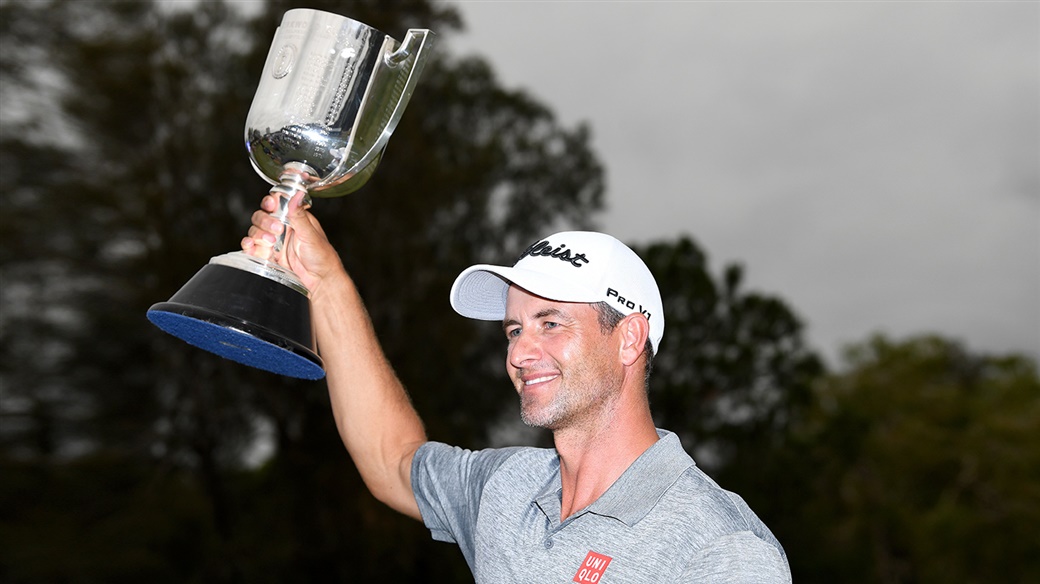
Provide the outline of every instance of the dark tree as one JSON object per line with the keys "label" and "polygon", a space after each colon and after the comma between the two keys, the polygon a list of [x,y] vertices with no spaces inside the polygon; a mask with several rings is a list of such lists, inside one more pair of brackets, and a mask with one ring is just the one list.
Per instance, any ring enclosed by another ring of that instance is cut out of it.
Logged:
{"label": "dark tree", "polygon": [[706,254],[688,237],[673,243],[658,243],[639,250],[656,276],[662,291],[666,321],[666,335],[655,363],[651,383],[652,406],[660,423],[679,432],[688,448],[701,452],[709,466],[723,467],[731,464],[742,444],[741,436],[765,444],[780,434],[807,399],[810,382],[823,370],[818,357],[804,343],[802,322],[780,298],[742,290],[743,271],[739,265],[726,266],[718,280],[710,271]]}
{"label": "dark tree", "polygon": [[1034,582],[1040,578],[1040,561],[1036,552],[1036,526],[1040,521],[1040,385],[1036,364],[1020,356],[985,355],[970,352],[953,340],[924,335],[897,342],[880,336],[847,349],[847,370],[829,376],[816,386],[810,412],[793,430],[804,475],[800,480],[801,499],[793,502],[786,519],[792,546],[805,552],[792,560],[796,581],[853,583]]}

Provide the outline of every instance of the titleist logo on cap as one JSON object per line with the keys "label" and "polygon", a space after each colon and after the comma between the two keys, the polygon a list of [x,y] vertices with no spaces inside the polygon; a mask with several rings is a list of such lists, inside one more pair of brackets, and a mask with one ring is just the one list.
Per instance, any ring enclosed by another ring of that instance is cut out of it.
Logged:
{"label": "titleist logo on cap", "polygon": [[552,257],[569,263],[575,267],[581,267],[589,262],[584,253],[572,253],[571,249],[566,249],[566,244],[555,247],[546,240],[542,240],[528,247],[517,259],[517,262],[528,256],[535,257]]}

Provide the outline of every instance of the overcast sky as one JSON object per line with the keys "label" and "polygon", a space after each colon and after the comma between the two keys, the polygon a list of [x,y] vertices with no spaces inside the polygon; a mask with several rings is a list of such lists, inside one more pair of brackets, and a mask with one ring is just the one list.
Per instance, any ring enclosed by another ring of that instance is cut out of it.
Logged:
{"label": "overcast sky", "polygon": [[809,341],[835,365],[840,346],[880,331],[897,338],[931,331],[963,341],[972,351],[1040,355],[1040,5],[1036,2],[781,2],[527,1],[456,1],[468,30],[447,43],[454,54],[478,54],[490,61],[503,86],[525,90],[552,108],[565,126],[587,121],[593,130],[593,147],[607,168],[607,210],[601,226],[624,241],[642,243],[690,235],[706,249],[715,272],[733,261],[745,265],[749,288],[782,297],[807,323]]}

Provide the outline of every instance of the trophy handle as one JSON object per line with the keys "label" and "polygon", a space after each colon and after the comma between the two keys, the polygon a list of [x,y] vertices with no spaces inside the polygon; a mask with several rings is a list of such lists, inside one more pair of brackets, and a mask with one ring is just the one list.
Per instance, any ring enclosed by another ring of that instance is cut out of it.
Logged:
{"label": "trophy handle", "polygon": [[[427,29],[409,29],[399,48],[391,52],[393,40],[387,37],[381,65],[394,72],[408,66],[407,75],[400,72],[392,90],[397,97],[396,104],[385,119],[382,131],[369,150],[355,163],[349,169],[343,170],[341,166],[324,180],[310,186],[317,190],[328,182],[333,182],[341,177],[351,177],[364,172],[366,168],[380,157],[403,114],[429,56],[428,52],[432,43],[433,32]],[[357,125],[361,123],[363,116],[359,115],[355,121],[355,129],[351,136],[357,136]],[[359,188],[364,181],[360,181],[356,188]],[[346,156],[341,162],[346,164]],[[371,82],[376,81],[374,75]]]}

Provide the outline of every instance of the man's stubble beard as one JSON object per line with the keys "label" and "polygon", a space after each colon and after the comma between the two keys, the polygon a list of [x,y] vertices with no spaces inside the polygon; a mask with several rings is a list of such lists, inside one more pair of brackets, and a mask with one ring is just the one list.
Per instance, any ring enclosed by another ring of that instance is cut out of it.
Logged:
{"label": "man's stubble beard", "polygon": [[599,408],[610,407],[614,396],[620,391],[621,383],[620,376],[611,375],[583,363],[566,372],[561,369],[561,374],[556,382],[559,386],[548,403],[540,408],[521,391],[520,397],[521,419],[527,426],[554,430],[573,425]]}

